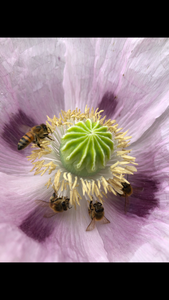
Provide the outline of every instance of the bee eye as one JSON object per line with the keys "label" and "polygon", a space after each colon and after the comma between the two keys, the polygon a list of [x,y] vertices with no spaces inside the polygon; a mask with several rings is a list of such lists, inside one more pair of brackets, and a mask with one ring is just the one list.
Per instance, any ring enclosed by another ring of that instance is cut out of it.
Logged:
{"label": "bee eye", "polygon": [[44,124],[42,124],[39,126],[45,130],[47,130],[47,126]]}
{"label": "bee eye", "polygon": [[66,201],[62,202],[62,206],[65,207],[65,202]]}

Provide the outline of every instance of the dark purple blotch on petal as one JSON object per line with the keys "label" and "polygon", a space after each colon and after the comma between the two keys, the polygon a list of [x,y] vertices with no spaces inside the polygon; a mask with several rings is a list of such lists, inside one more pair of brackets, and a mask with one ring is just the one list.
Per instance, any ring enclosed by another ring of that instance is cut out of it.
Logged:
{"label": "dark purple blotch on petal", "polygon": [[[155,194],[158,190],[158,186],[159,184],[157,180],[152,177],[147,177],[149,176],[142,174],[144,173],[137,173],[132,176],[128,176],[127,180],[129,181],[133,188],[133,193],[129,198],[129,205],[127,208],[127,213],[130,213],[136,215],[140,217],[144,217],[148,216],[151,212],[153,210],[159,205],[159,202]],[[120,210],[124,212],[125,202],[125,198],[118,196],[117,195],[119,202],[118,200],[119,205],[117,205]]]}
{"label": "dark purple blotch on petal", "polygon": [[36,122],[32,118],[28,116],[21,110],[19,110],[18,113],[14,114],[11,114],[10,122],[3,125],[2,138],[8,143],[9,147],[13,150],[18,152],[18,148],[17,146],[20,139],[24,134],[23,130],[21,126],[23,125],[25,126],[32,127],[36,125]]}
{"label": "dark purple blotch on petal", "polygon": [[[159,184],[156,178],[146,176],[146,175],[137,173],[133,176],[134,178],[132,179],[132,176],[129,176],[129,179],[128,179],[131,184],[133,188],[133,193],[130,198],[129,212],[136,215],[140,217],[145,217],[149,214],[150,214],[152,210],[159,206],[159,202],[155,194],[158,190],[158,186]],[[141,188],[142,190],[139,189]]]}
{"label": "dark purple blotch on petal", "polygon": [[103,114],[102,112],[102,116],[103,118],[106,114],[107,118],[105,119],[111,118],[113,115],[115,111],[117,104],[116,96],[111,92],[106,92],[103,96],[101,100],[101,101],[98,106],[99,110],[104,110]]}
{"label": "dark purple blotch on petal", "polygon": [[32,212],[28,214],[28,215],[23,221],[20,225],[19,228],[29,237],[39,242],[44,242],[48,236],[49,237],[51,235],[54,229],[54,221],[55,216],[51,218],[44,218],[43,215],[50,209],[46,208],[43,208],[39,206],[37,206]]}

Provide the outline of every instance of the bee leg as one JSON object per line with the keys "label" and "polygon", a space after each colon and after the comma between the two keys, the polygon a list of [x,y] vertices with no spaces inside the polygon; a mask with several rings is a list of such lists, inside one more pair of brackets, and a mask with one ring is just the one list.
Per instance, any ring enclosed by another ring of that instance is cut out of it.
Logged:
{"label": "bee leg", "polygon": [[125,196],[125,214],[126,214],[128,209],[129,203],[129,197],[127,196]]}
{"label": "bee leg", "polygon": [[42,145],[41,147],[38,141],[36,143],[38,147],[43,148]]}
{"label": "bee leg", "polygon": [[53,139],[48,136],[48,134],[44,134],[43,138],[45,138],[45,137],[49,139],[55,141]]}
{"label": "bee leg", "polygon": [[53,139],[48,136],[47,137],[47,138],[53,141],[55,141]]}
{"label": "bee leg", "polygon": [[41,147],[37,138],[38,137],[36,137],[33,142],[33,143],[37,145],[38,147],[43,149],[42,145]]}
{"label": "bee leg", "polygon": [[52,131],[48,126],[48,132],[49,130],[51,134],[52,132]]}
{"label": "bee leg", "polygon": [[[93,200],[92,201],[90,201],[89,208],[90,210],[94,210],[94,207],[93,207]],[[93,199],[93,198],[92,198]]]}

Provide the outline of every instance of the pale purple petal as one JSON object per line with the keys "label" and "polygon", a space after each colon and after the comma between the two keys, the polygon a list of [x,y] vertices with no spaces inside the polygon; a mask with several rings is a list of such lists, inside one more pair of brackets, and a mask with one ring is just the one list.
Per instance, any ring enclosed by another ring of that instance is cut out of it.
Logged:
{"label": "pale purple petal", "polygon": [[0,92],[2,107],[5,111],[3,111],[4,118],[3,119],[11,117],[11,113],[15,114],[19,109],[37,122],[44,122],[46,119],[46,114],[52,117],[55,109],[56,113],[65,108],[64,107],[64,93],[62,85],[63,77],[65,47],[56,39],[33,39],[35,38],[29,39],[16,38],[12,39],[0,39],[0,48],[1,60],[0,71],[1,79]]}
{"label": "pale purple petal", "polygon": [[[135,262],[168,262],[169,260],[169,250],[168,252],[169,246],[169,211],[168,207],[161,205],[160,209],[156,209],[150,216],[148,224],[144,226],[141,230],[141,234],[145,236],[149,236],[149,238],[147,242],[146,242],[139,248],[137,250],[132,257],[130,261]],[[164,188],[161,192],[164,198],[165,191]],[[168,202],[168,192],[167,194],[166,203]]]}
{"label": "pale purple petal", "polygon": [[[26,249],[21,245],[22,248],[25,253],[20,253],[21,260],[28,260],[32,261],[32,253],[36,252],[37,243],[38,243],[39,255],[38,261],[51,261],[53,256],[55,261],[108,261],[107,256],[102,239],[97,230],[93,232],[92,236],[88,233],[85,230],[90,222],[87,209],[86,201],[82,202],[81,206],[75,210],[71,209],[67,212],[55,216],[51,218],[44,218],[43,216],[46,211],[48,211],[48,208],[42,208],[34,202],[35,200],[40,199],[47,201],[51,195],[52,189],[47,190],[44,184],[48,180],[47,176],[36,176],[36,180],[26,177],[18,178],[14,176],[1,174],[0,177],[5,183],[1,191],[0,214],[1,223],[12,224],[15,231],[18,232],[18,227],[22,233],[23,231],[23,244],[26,238],[25,235],[35,241],[36,243],[32,243],[32,252],[30,252],[30,248]],[[15,253],[15,246],[12,254],[8,257],[8,251],[6,251],[6,256],[2,256],[2,261],[7,260],[15,261],[17,256],[18,246]],[[16,240],[10,242],[11,237],[7,228],[7,233],[5,233],[6,229],[6,226],[2,228],[2,240],[4,236],[9,234],[9,249],[11,249],[11,244],[14,245]],[[10,193],[8,190],[8,186],[10,186]],[[44,254],[42,259],[41,252]],[[22,240],[22,235],[19,234],[19,235]],[[51,248],[51,251],[47,250]],[[16,242],[18,242],[17,237]]]}
{"label": "pale purple petal", "polygon": [[[72,209],[65,213],[56,215],[52,218],[44,218],[43,215],[48,209],[35,205],[34,200],[42,197],[43,201],[48,199],[44,189],[37,180],[36,183],[38,187],[37,191],[33,185],[33,182],[27,181],[27,186],[24,185],[25,178],[19,182],[23,188],[18,189],[17,180],[13,177],[10,182],[8,177],[8,183],[11,183],[10,194],[7,191],[5,187],[2,191],[1,208],[1,240],[5,240],[5,245],[6,251],[4,254],[4,246],[1,242],[1,250],[2,254],[0,261],[16,261],[20,256],[20,261],[99,261],[108,261],[107,256],[102,239],[97,230],[93,232],[92,236],[88,233],[85,230],[90,221],[87,211],[86,202],[83,202],[81,206],[77,208],[77,210]],[[30,239],[32,249],[25,247]],[[15,247],[15,243],[20,243],[20,250],[18,253],[18,246]],[[23,192],[23,197],[18,196]],[[11,237],[12,233],[14,236],[13,240]],[[16,183],[17,191],[14,188]],[[35,255],[38,251],[38,257]],[[6,180],[8,175],[6,175]]]}
{"label": "pale purple petal", "polygon": [[23,234],[23,232],[14,225],[9,223],[1,223],[0,226],[0,261],[3,262],[23,262],[30,261],[35,262],[40,261],[44,258],[43,249],[41,249],[41,245],[37,243],[37,242]]}
{"label": "pale purple petal", "polygon": [[61,109],[64,109],[64,93],[62,85],[63,77],[65,47],[56,39],[27,39],[16,38],[12,39],[0,39],[0,54],[1,58],[0,71],[0,93],[1,117],[0,144],[0,161],[1,163],[0,170],[7,173],[20,174],[28,173],[31,168],[26,156],[31,154],[31,150],[29,147],[19,152],[17,148],[18,141],[23,135],[22,124],[31,127],[46,122],[46,115],[52,118],[54,114],[58,115]]}
{"label": "pale purple petal", "polygon": [[0,173],[1,187],[0,215],[0,220],[6,222],[10,221],[14,223],[19,224],[31,210],[36,208],[35,200],[44,198],[48,200],[51,195],[51,190],[46,188],[45,183],[49,180],[49,175],[44,174],[42,177],[37,175],[35,180],[35,176],[27,176],[25,173],[25,176],[16,176],[3,173]]}
{"label": "pale purple petal", "polygon": [[[125,200],[121,197],[109,196],[105,203],[105,212],[107,209],[107,218],[111,220],[110,228],[100,227],[100,233],[103,239],[110,261],[169,261],[168,245],[169,241],[168,230],[169,225],[168,210],[168,206],[169,190],[168,186],[169,180],[169,168],[168,164],[169,154],[167,149],[168,145],[169,121],[168,117],[169,109],[167,109],[142,136],[138,142],[130,146],[133,148],[133,155],[136,156],[139,164],[137,173],[133,176],[128,176],[128,179],[135,190],[130,198],[130,203],[126,216],[124,213]],[[116,252],[111,248],[113,243],[115,246]],[[110,232],[114,232],[112,236]]]}
{"label": "pale purple petal", "polygon": [[64,41],[67,47],[66,54],[66,64],[63,84],[65,91],[65,101],[66,109],[71,108],[78,107],[84,110],[86,104],[95,108],[104,109],[103,115],[107,115],[108,118],[115,118],[122,127],[129,129],[133,137],[133,141],[137,140],[141,135],[154,121],[158,117],[163,113],[168,106],[168,99],[169,95],[168,86],[169,76],[168,71],[169,61],[167,53],[169,48],[169,39],[125,39],[121,38],[117,39],[110,39],[106,38],[102,39],[68,39]]}

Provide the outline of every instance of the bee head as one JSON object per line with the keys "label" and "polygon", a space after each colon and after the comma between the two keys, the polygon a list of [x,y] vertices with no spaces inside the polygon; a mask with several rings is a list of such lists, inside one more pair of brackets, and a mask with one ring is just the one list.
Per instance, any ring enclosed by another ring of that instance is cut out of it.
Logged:
{"label": "bee head", "polygon": [[123,187],[122,190],[127,193],[130,193],[131,191],[131,185],[125,182],[122,183]]}
{"label": "bee head", "polygon": [[46,125],[44,124],[39,125],[41,126],[44,131],[48,132],[48,129]]}
{"label": "bee head", "polygon": [[62,204],[63,210],[67,210],[67,207],[65,201],[63,201]]}
{"label": "bee head", "polygon": [[67,208],[72,208],[70,207],[69,206],[69,200],[71,199],[67,198],[66,197],[65,201],[62,202],[62,206],[64,210],[67,210]]}
{"label": "bee head", "polygon": [[131,184],[125,183],[127,182],[122,182],[123,187],[126,188]]}
{"label": "bee head", "polygon": [[105,211],[104,210],[104,209],[101,203],[99,202],[97,202],[94,204],[95,210],[96,213],[101,212]]}

